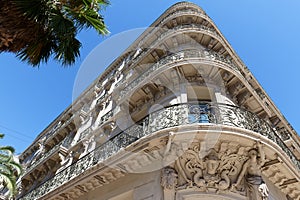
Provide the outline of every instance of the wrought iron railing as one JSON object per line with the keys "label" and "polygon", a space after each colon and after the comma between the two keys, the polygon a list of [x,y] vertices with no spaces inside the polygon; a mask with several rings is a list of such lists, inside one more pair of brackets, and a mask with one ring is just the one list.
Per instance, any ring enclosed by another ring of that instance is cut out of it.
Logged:
{"label": "wrought iron railing", "polygon": [[[212,23],[211,19],[206,15],[198,11],[192,10],[193,9],[188,9],[186,10],[182,10],[171,13],[164,18],[162,20],[159,24],[159,26],[155,27],[149,27],[152,28],[149,32],[142,40],[140,43],[141,46],[148,41],[149,38],[153,36],[154,32],[158,31],[159,30],[167,30],[165,31],[169,30],[165,28],[162,28],[165,23],[173,18],[180,16],[187,15],[196,15],[206,20],[211,23]],[[216,31],[212,28],[211,27],[212,32],[214,32]],[[155,44],[152,44],[149,46],[153,46]],[[164,33],[162,33],[166,35],[168,34]],[[172,30],[171,28],[170,30]],[[155,41],[157,41],[156,39]]]}
{"label": "wrought iron railing", "polygon": [[[113,116],[113,111],[111,110],[108,112],[100,118],[100,122],[99,122],[98,126],[100,126],[106,122],[107,120]],[[83,139],[92,132],[92,128],[90,127],[88,128],[81,133],[78,141],[79,141]]]}
{"label": "wrought iron railing", "polygon": [[[40,164],[44,162],[44,161],[48,159],[48,157],[58,150],[60,147],[61,146],[68,148],[71,143],[73,138],[70,138],[69,135],[65,137],[63,141],[60,142],[52,148],[45,152],[40,154],[38,159],[34,158],[37,156],[33,157],[31,163],[26,166],[23,176],[25,175]],[[100,125],[107,121],[112,115],[112,111],[110,111],[102,117],[101,118]],[[81,133],[79,141],[83,139],[86,136],[91,133],[91,128],[87,128],[83,133]]]}
{"label": "wrought iron railing", "polygon": [[61,144],[63,143],[61,141],[60,143],[56,145],[48,151],[44,153],[41,153],[41,155],[35,155],[39,157],[37,158],[33,158],[33,161],[31,161],[30,165],[27,166],[24,172],[23,176],[25,175],[40,164],[44,161],[55,152],[59,149]]}
{"label": "wrought iron railing", "polygon": [[159,130],[191,124],[197,123],[202,124],[221,125],[241,128],[253,131],[272,141],[278,145],[285,153],[300,171],[300,162],[268,123],[249,111],[230,105],[205,102],[198,102],[200,103],[186,104],[179,104],[164,108],[149,114],[149,115],[137,123],[122,131],[100,146],[99,146],[76,162],[69,166],[41,185],[21,198],[23,200],[30,200],[39,198],[52,191],[63,184],[66,183],[83,172],[99,163],[103,163],[105,160],[139,139],[151,134]]}
{"label": "wrought iron railing", "polygon": [[53,137],[64,128],[70,124],[73,120],[74,118],[77,114],[78,113],[74,113],[69,119],[57,127],[47,132],[49,133],[45,134],[46,135],[42,137],[45,137],[45,141],[46,141],[51,138]]}
{"label": "wrought iron railing", "polygon": [[227,59],[223,56],[213,51],[205,50],[192,50],[188,49],[190,50],[185,50],[171,54],[161,59],[157,62],[152,65],[135,79],[129,83],[128,83],[124,89],[120,91],[119,95],[119,99],[124,99],[125,95],[129,95],[130,92],[135,90],[133,89],[148,77],[154,72],[162,68],[168,64],[184,60],[189,60],[194,58],[197,59],[201,59],[214,62],[214,61],[221,62],[228,67],[234,70],[238,70],[237,66],[229,60]]}
{"label": "wrought iron railing", "polygon": [[[187,9],[185,10],[181,10],[175,11],[164,17],[157,27],[150,27],[150,29],[147,34],[139,43],[139,47],[143,46],[148,40],[148,39],[152,37],[155,32],[159,30],[165,30],[165,32],[163,33],[159,33],[160,37],[154,41],[154,42],[149,45],[147,45],[146,49],[142,49],[144,50],[134,58],[130,59],[130,64],[137,63],[143,56],[151,51],[151,48],[155,47],[157,44],[161,42],[162,36],[164,37],[169,34],[176,32],[177,29],[178,31],[178,27],[183,27],[187,28],[187,26],[193,27],[197,26],[202,27],[202,31],[209,31],[209,34],[213,34],[215,38],[223,39],[219,36],[219,35],[215,30],[214,28],[209,28],[199,24],[198,25],[194,24],[186,25],[179,25],[175,27],[172,29],[162,28],[161,26],[169,20],[177,16],[182,15],[197,15],[211,23],[213,23],[211,19],[202,11],[191,9]],[[118,86],[122,83],[118,83],[117,86]]]}
{"label": "wrought iron railing", "polygon": [[175,34],[178,34],[178,30],[184,31],[189,30],[204,32],[209,35],[213,36],[215,38],[219,38],[217,39],[221,40],[221,38],[214,29],[200,24],[187,24],[183,25],[179,25],[171,29],[166,29],[166,31],[160,34],[160,36],[152,43],[148,46],[147,45],[147,50],[140,53],[137,57],[133,59],[131,63],[138,63],[139,60],[145,55],[154,49],[158,48],[157,46],[168,37],[170,37]]}
{"label": "wrought iron railing", "polygon": [[[184,25],[179,25],[171,29],[163,29],[162,27],[162,30],[166,30],[165,32],[161,33],[159,37],[156,40],[146,47],[146,49],[141,52],[138,56],[134,58],[130,61],[130,65],[133,65],[139,62],[143,57],[154,49],[159,48],[158,45],[168,37],[170,37],[174,34],[178,34],[178,30],[182,31],[193,30],[193,31],[206,32],[204,33],[218,39],[220,41],[222,41],[222,39],[219,35],[214,28],[209,27],[199,24],[186,24]],[[125,80],[123,79],[122,81],[117,84],[117,86],[122,85]],[[239,68],[235,67],[236,70],[239,70],[237,69]],[[148,34],[149,38],[151,34]],[[153,31],[152,29],[151,33]]]}
{"label": "wrought iron railing", "polygon": [[179,10],[171,13],[164,18],[160,23],[160,25],[166,24],[165,23],[173,18],[176,18],[182,16],[189,15],[187,16],[195,15],[200,17],[212,23],[210,18],[205,14],[203,13],[205,12],[200,12],[199,10],[191,9],[187,9],[183,10]]}

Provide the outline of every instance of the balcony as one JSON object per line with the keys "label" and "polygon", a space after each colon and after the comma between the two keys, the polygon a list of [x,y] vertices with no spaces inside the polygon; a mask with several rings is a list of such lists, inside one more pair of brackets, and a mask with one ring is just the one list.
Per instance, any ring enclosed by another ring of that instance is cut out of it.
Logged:
{"label": "balcony", "polygon": [[55,153],[59,151],[61,147],[61,143],[58,144],[45,153],[44,154],[40,154],[42,155],[28,166],[26,168],[24,172],[23,177],[29,173],[39,165],[46,161],[47,160]]}
{"label": "balcony", "polygon": [[240,73],[237,66],[229,60],[218,54],[217,52],[205,50],[203,52],[199,50],[192,50],[188,49],[190,50],[185,50],[174,53],[167,56],[161,59],[157,62],[152,65],[141,74],[135,79],[129,83],[128,84],[124,84],[124,82],[120,82],[119,86],[123,85],[124,89],[121,90],[119,95],[119,99],[126,99],[125,96],[129,96],[132,90],[133,91],[139,85],[148,78],[154,74],[156,73],[154,72],[160,73],[159,70],[173,63],[183,61],[181,62],[187,61],[187,62],[192,64],[193,60],[199,61],[197,60],[202,60],[207,62],[211,62],[215,64],[216,66],[220,66],[217,64],[221,64],[221,65],[234,71],[238,74]]}
{"label": "balcony", "polygon": [[[200,125],[232,127],[249,130],[261,135],[265,139],[270,140],[282,149],[285,154],[296,167],[300,171],[300,162],[285,144],[272,127],[268,123],[249,111],[230,105],[207,102],[197,102],[199,103],[173,105],[156,111],[150,114],[138,122],[117,134],[101,145],[97,147],[86,155],[29,193],[18,199],[25,200],[37,199],[54,190],[96,165],[105,161],[136,141],[157,131],[177,127],[183,127],[196,124]],[[246,130],[244,135],[247,136]]]}

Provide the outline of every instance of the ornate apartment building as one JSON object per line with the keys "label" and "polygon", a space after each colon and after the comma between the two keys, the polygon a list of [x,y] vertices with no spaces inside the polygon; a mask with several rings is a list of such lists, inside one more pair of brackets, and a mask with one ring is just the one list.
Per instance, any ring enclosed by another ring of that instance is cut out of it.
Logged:
{"label": "ornate apartment building", "polygon": [[185,1],[174,5],[167,10],[121,55],[79,96],[77,100],[50,124],[21,155],[20,159],[26,170],[20,181],[20,193],[17,199],[24,200],[42,199],[47,200],[194,200],[198,199],[213,200],[245,199],[300,200],[300,142],[299,137],[225,39],[214,23],[201,8],[194,4]]}

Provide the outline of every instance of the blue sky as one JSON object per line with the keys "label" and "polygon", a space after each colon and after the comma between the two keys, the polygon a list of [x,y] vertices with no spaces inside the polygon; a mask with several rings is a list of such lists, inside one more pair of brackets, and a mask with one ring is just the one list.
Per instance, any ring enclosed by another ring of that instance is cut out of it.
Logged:
{"label": "blue sky", "polygon": [[[17,153],[21,153],[48,124],[52,121],[66,108],[71,104],[73,87],[77,72],[85,59],[94,48],[101,43],[106,48],[101,58],[99,54],[99,63],[103,61],[98,71],[99,74],[110,62],[110,52],[116,52],[121,51],[105,46],[103,42],[119,33],[133,29],[147,27],[169,7],[179,1],[169,0],[153,0],[149,1],[133,0],[126,1],[122,0],[111,0],[111,4],[103,12],[106,23],[111,33],[108,37],[99,36],[92,30],[83,30],[78,36],[83,45],[80,58],[73,67],[62,68],[58,63],[51,61],[37,68],[33,68],[15,58],[13,54],[5,53],[0,54],[0,133],[6,134],[5,139],[0,141],[0,145],[11,145],[15,147]],[[272,99],[280,110],[299,134],[300,125],[298,116],[300,112],[300,108],[297,104],[300,96],[299,90],[300,82],[299,76],[300,72],[299,46],[300,24],[299,18],[300,0],[242,0],[194,0],[193,2],[201,6],[213,20],[220,30]]]}

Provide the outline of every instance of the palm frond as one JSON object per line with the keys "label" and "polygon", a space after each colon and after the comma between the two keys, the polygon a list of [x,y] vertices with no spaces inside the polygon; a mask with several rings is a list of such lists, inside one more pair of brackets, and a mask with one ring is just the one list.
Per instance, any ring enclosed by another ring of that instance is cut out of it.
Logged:
{"label": "palm frond", "polygon": [[[0,146],[0,183],[10,191],[10,196],[14,196],[17,191],[16,188],[16,180],[22,173],[22,167],[19,163],[14,160],[14,154],[13,156],[14,151],[15,151],[13,147],[7,146]],[[2,137],[3,139],[3,133],[2,135],[1,133]]]}
{"label": "palm frond", "polygon": [[4,163],[0,163],[0,172],[2,173],[9,174],[13,174],[13,169],[5,163],[3,164]]}
{"label": "palm frond", "polygon": [[17,173],[17,176],[21,175],[23,173],[23,169],[21,165],[18,163],[14,161],[10,161],[12,162],[7,163],[8,168],[9,166],[14,172],[14,169]]}
{"label": "palm frond", "polygon": [[93,28],[100,34],[104,35],[108,33],[109,33],[105,26],[103,17],[100,15],[98,11],[104,6],[108,5],[108,1],[96,0],[98,1],[90,0],[83,0],[80,5],[77,3],[75,7],[74,4],[64,5],[65,9],[67,12],[67,14],[71,16],[71,18],[75,21],[77,26],[81,28]]}
{"label": "palm frond", "polygon": [[13,160],[13,155],[14,151],[15,151],[13,147],[9,146],[0,146],[0,162],[9,162]]}
{"label": "palm frond", "polygon": [[1,171],[0,176],[0,178],[3,183],[4,187],[8,188],[8,191],[9,189],[11,195],[14,195],[16,192],[16,180],[15,176],[14,176],[10,174],[2,173]]}
{"label": "palm frond", "polygon": [[9,146],[0,146],[0,151],[6,151],[12,154],[16,151],[15,150],[13,147]]}
{"label": "palm frond", "polygon": [[59,40],[57,48],[55,50],[56,56],[55,54],[55,59],[62,63],[62,64],[66,66],[74,63],[76,59],[79,55],[80,54],[79,49],[80,51],[81,43],[75,37],[71,37],[69,38],[58,38]]}
{"label": "palm frond", "polygon": [[52,1],[44,0],[29,0],[31,1],[25,0],[13,0],[16,4],[21,10],[28,19],[35,21],[42,24],[45,23],[46,18],[45,17],[49,12],[49,8],[48,4]]}
{"label": "palm frond", "polygon": [[[3,31],[7,36],[4,38],[0,38],[0,41],[5,41],[0,44],[0,53],[3,51],[10,51],[15,52],[18,58],[34,66],[39,66],[40,63],[48,61],[51,56],[60,62],[64,65],[72,65],[80,55],[80,50],[81,44],[76,38],[76,34],[83,29],[88,28],[94,28],[99,34],[104,35],[109,33],[105,25],[103,17],[98,13],[110,2],[106,0],[74,0],[70,1],[60,0],[5,0],[6,4],[5,8],[0,8],[0,15],[3,19],[13,9],[14,15],[7,17],[5,25],[0,31],[0,37]],[[15,17],[15,23],[11,23],[11,19]],[[2,10],[6,11],[1,13]]]}

